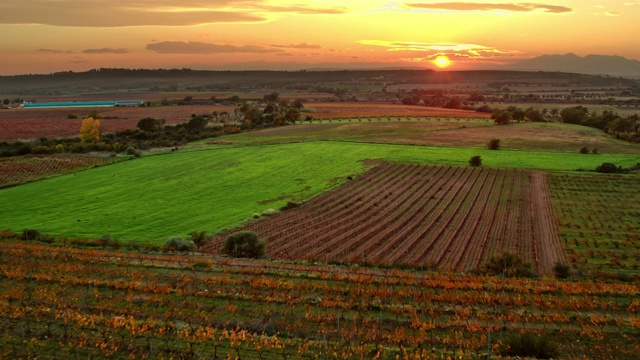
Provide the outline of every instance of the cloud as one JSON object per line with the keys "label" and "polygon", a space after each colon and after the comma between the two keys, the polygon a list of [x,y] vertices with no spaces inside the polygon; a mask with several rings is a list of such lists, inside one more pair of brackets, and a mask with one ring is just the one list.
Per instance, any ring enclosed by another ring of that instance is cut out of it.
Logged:
{"label": "cloud", "polygon": [[246,45],[242,46],[224,45],[210,43],[198,42],[168,41],[152,43],[146,46],[146,49],[161,54],[204,54],[227,53],[279,53],[281,50],[254,45]]}
{"label": "cloud", "polygon": [[283,48],[304,49],[321,49],[322,47],[323,46],[313,44],[301,43],[299,44],[293,45],[295,44],[285,45],[277,45],[275,44],[271,45],[272,47]]}
{"label": "cloud", "polygon": [[282,53],[276,53],[273,55],[280,56],[294,56],[293,54],[284,52],[280,52]]}
{"label": "cloud", "polygon": [[70,54],[73,52],[71,51],[67,51],[55,49],[38,49],[35,51],[39,52],[53,54]]}
{"label": "cloud", "polygon": [[378,46],[387,48],[387,51],[394,52],[412,52],[421,53],[420,56],[411,57],[406,59],[415,59],[430,60],[443,55],[466,59],[483,60],[506,58],[515,56],[521,52],[510,50],[506,50],[477,44],[455,43],[448,43],[444,42],[434,43],[408,42],[400,42],[377,40],[362,40],[359,44]]}
{"label": "cloud", "polygon": [[88,54],[122,54],[129,53],[129,51],[125,49],[119,48],[102,48],[98,49],[87,49],[82,51],[83,53]]}
{"label": "cloud", "polygon": [[551,5],[534,3],[524,3],[502,4],[484,3],[462,2],[448,2],[446,3],[406,3],[405,6],[414,9],[436,10],[449,11],[472,11],[491,12],[496,11],[519,12],[531,12],[540,11],[552,13],[563,13],[572,12],[572,9],[564,6]]}
{"label": "cloud", "polygon": [[113,0],[105,1],[83,0],[3,0],[0,4],[0,24],[36,24],[58,26],[85,27],[125,27],[148,26],[190,26],[215,23],[254,23],[265,22],[282,13],[312,14],[340,14],[348,11],[342,7],[316,8],[298,4],[275,6],[264,5],[262,0],[190,0],[186,1],[176,0]]}

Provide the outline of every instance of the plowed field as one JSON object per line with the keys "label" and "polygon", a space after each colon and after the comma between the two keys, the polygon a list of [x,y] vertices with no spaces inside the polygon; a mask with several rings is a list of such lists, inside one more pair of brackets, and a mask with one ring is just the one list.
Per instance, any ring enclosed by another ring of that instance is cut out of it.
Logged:
{"label": "plowed field", "polygon": [[[247,225],[241,228],[254,231],[267,242],[267,255],[273,258],[333,260],[434,267],[445,270],[464,271],[473,269],[498,252],[513,252],[535,265],[540,273],[549,274],[557,261],[565,262],[550,201],[546,178],[543,173],[517,170],[430,166],[384,163],[345,185],[312,200],[299,207]],[[221,234],[210,241],[206,248],[208,252],[220,253],[226,234]]]}
{"label": "plowed field", "polygon": [[103,156],[75,155],[68,154],[57,154],[53,155],[31,155],[16,157],[0,158],[0,188],[6,186],[31,181],[80,169],[104,164],[114,162],[116,159]]}

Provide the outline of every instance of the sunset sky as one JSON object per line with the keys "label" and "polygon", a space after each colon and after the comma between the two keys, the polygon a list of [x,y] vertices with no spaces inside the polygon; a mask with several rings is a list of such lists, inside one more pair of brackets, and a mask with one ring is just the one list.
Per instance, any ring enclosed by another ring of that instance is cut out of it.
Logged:
{"label": "sunset sky", "polygon": [[296,69],[336,66],[359,68],[397,66],[435,68],[434,59],[445,56],[451,60],[449,69],[471,69],[490,63],[505,63],[546,54],[574,53],[581,56],[592,54],[615,55],[640,60],[637,36],[640,32],[640,0],[566,0],[539,2],[505,2],[500,0],[459,2],[409,0],[405,1],[354,0],[350,1],[285,0],[1,0],[0,5],[0,30],[3,35],[0,50],[0,75],[81,71],[102,67],[119,68],[266,69]]}

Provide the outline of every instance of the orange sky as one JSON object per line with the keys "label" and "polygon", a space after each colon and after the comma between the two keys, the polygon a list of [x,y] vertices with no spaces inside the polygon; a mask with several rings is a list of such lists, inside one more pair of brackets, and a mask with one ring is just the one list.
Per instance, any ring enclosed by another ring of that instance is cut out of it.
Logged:
{"label": "orange sky", "polygon": [[572,52],[582,56],[590,54],[617,55],[640,61],[640,49],[636,38],[640,31],[640,0],[566,0],[538,2],[471,1],[467,2],[409,0],[392,2],[372,0],[334,1],[198,0],[1,0],[0,5],[0,30],[3,35],[0,50],[0,75],[65,71],[83,71],[100,67],[226,69],[295,69],[336,66],[351,67],[418,66],[434,68],[433,60],[444,55],[452,60],[450,69],[469,69],[488,63],[502,63],[541,55]]}

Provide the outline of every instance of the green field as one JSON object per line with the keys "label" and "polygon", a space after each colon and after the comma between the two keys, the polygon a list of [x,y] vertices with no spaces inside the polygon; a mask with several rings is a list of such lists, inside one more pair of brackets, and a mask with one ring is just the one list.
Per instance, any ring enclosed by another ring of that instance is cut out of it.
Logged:
{"label": "green field", "polygon": [[133,160],[0,190],[0,228],[21,231],[26,228],[35,229],[50,235],[73,237],[97,237],[108,234],[118,239],[130,241],[150,241],[162,245],[170,236],[185,235],[190,231],[201,230],[213,233],[248,220],[256,213],[272,208],[277,209],[290,200],[305,200],[345,181],[347,177],[364,172],[367,167],[361,160],[374,159],[415,163],[468,166],[469,157],[481,154],[484,166],[536,169],[555,171],[572,171],[578,169],[593,169],[603,161],[609,161],[626,167],[638,162],[638,157],[630,155],[583,155],[576,153],[504,150],[496,151],[474,148],[413,146],[329,141],[316,141],[262,146],[213,147],[208,150],[184,151],[162,155],[148,156]]}

